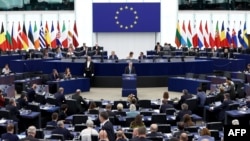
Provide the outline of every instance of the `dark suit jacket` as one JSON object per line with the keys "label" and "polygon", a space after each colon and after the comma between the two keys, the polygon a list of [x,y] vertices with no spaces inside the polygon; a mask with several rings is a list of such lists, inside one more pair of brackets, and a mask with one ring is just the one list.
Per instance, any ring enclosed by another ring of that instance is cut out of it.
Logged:
{"label": "dark suit jacket", "polygon": [[116,137],[114,132],[113,125],[110,121],[108,121],[102,126],[102,130],[105,130],[107,133],[109,141],[115,141]]}
{"label": "dark suit jacket", "polygon": [[222,93],[218,93],[215,97],[215,101],[219,101],[223,102],[224,98],[224,93],[220,92]]}
{"label": "dark suit jacket", "polygon": [[51,134],[59,134],[63,135],[65,140],[72,140],[74,137],[74,135],[73,135],[69,132],[70,131],[65,128],[57,127],[56,129],[52,130]]}
{"label": "dark suit jacket", "polygon": [[50,80],[53,81],[58,80],[56,79],[60,78],[59,74],[57,75],[53,75],[53,73],[51,73],[50,76]]}
{"label": "dark suit jacket", "polygon": [[178,121],[179,119],[179,121],[183,119],[183,117],[185,114],[192,115],[192,111],[190,110],[183,110],[179,111],[179,113],[177,115],[176,120]]}
{"label": "dark suit jacket", "polygon": [[64,94],[58,93],[57,93],[54,95],[56,100],[58,104],[58,106],[59,106],[64,103],[65,103],[66,99],[65,101],[65,97]]}
{"label": "dark suit jacket", "polygon": [[109,59],[115,60],[119,60],[118,59],[117,55],[112,56],[111,54],[109,57]]}
{"label": "dark suit jacket", "polygon": [[192,98],[192,95],[190,94],[184,94],[186,95],[182,95],[178,103],[179,107],[180,106],[184,103],[186,99]]}
{"label": "dark suit jacket", "polygon": [[94,73],[94,63],[91,61],[88,68],[87,64],[87,60],[84,64],[84,73],[87,75],[85,76],[90,78],[92,76],[90,75]]}
{"label": "dark suit jacket", "polygon": [[15,134],[7,133],[5,133],[1,135],[1,139],[3,140],[12,141],[19,141],[19,139],[17,135]]}
{"label": "dark suit jacket", "polygon": [[77,95],[79,94],[74,94],[73,96],[72,94],[72,99],[75,99],[77,104],[78,112],[81,113],[88,108],[88,106],[86,102],[82,97],[83,96]]}
{"label": "dark suit jacket", "polygon": [[111,116],[115,116],[115,113],[111,111],[107,110],[109,111],[105,111],[108,113],[109,117]]}
{"label": "dark suit jacket", "polygon": [[134,66],[132,66],[132,68],[131,73],[129,73],[130,71],[129,72],[129,68],[128,65],[125,69],[125,73],[124,71],[125,74],[136,74],[136,71]]}
{"label": "dark suit jacket", "polygon": [[17,100],[18,106],[19,109],[23,108],[27,108],[28,104],[28,101],[26,101],[22,98],[18,98]]}
{"label": "dark suit jacket", "polygon": [[173,108],[174,108],[173,105],[166,103],[168,104],[165,104],[161,105],[160,109],[160,113],[166,113],[166,109]]}
{"label": "dark suit jacket", "polygon": [[67,114],[62,111],[60,111],[58,115],[58,120],[65,120],[67,116]]}
{"label": "dark suit jacket", "polygon": [[146,59],[146,56],[144,54],[143,56],[139,56],[138,58],[139,60]]}
{"label": "dark suit jacket", "polygon": [[153,141],[146,138],[138,137],[140,138],[134,138],[129,141]]}
{"label": "dark suit jacket", "polygon": [[6,106],[6,110],[9,110],[10,114],[10,118],[13,120],[18,122],[20,120],[16,117],[20,115],[20,113],[17,107],[9,104],[7,105]]}
{"label": "dark suit jacket", "polygon": [[153,132],[149,133],[145,136],[150,137],[156,137],[163,136],[163,134],[159,132]]}
{"label": "dark suit jacket", "polygon": [[33,137],[29,136],[28,136],[24,138],[19,141],[38,141],[40,140]]}
{"label": "dark suit jacket", "polygon": [[55,121],[49,121],[49,123],[48,121],[46,125],[48,125],[56,127],[57,126],[57,122]]}
{"label": "dark suit jacket", "polygon": [[35,100],[36,93],[34,89],[32,88],[30,88],[27,93],[28,102],[31,102]]}
{"label": "dark suit jacket", "polygon": [[234,103],[230,100],[224,100],[222,104],[220,106],[214,107],[214,110],[219,110],[218,119],[219,120],[221,121],[224,120],[225,116],[225,111],[229,110],[229,104],[230,104]]}

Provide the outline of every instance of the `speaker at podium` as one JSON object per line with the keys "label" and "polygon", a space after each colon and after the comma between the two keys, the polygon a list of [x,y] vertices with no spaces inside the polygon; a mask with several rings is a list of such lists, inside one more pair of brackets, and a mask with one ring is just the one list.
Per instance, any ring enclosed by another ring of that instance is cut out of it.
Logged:
{"label": "speaker at podium", "polygon": [[131,94],[133,94],[137,96],[137,75],[135,74],[123,74],[122,77],[122,97],[126,97]]}

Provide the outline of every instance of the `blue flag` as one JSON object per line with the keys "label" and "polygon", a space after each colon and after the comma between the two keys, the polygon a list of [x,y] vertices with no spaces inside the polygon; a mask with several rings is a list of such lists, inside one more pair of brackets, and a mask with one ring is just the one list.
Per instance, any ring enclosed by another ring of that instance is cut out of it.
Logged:
{"label": "blue flag", "polygon": [[160,32],[160,3],[93,3],[93,32]]}

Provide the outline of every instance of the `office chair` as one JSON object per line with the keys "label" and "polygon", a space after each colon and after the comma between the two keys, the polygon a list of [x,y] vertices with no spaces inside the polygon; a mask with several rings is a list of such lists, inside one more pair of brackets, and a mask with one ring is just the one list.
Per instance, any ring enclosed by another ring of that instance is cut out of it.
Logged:
{"label": "office chair", "polygon": [[117,106],[120,102],[123,106],[123,108],[128,108],[127,101],[117,100],[115,100],[113,105],[113,109],[117,109]]}
{"label": "office chair", "polygon": [[206,127],[210,130],[217,130],[222,131],[223,127],[223,126],[222,122],[208,122],[206,125]]}
{"label": "office chair", "polygon": [[151,108],[151,100],[139,100],[139,107],[142,108]]}
{"label": "office chair", "polygon": [[78,113],[78,108],[75,107],[77,107],[77,103],[76,100],[72,99],[68,99],[67,98],[66,103],[68,106],[67,114],[69,115],[73,115]]}
{"label": "office chair", "polygon": [[167,133],[171,133],[171,125],[169,124],[158,124],[158,132]]}
{"label": "office chair", "polygon": [[174,115],[174,114],[176,111],[176,109],[174,108],[170,108],[166,109],[166,115]]}
{"label": "office chair", "polygon": [[85,124],[88,119],[88,117],[89,116],[85,115],[75,114],[77,115],[73,115],[72,123],[73,125],[78,124]]}
{"label": "office chair", "polygon": [[87,128],[87,125],[85,124],[75,124],[74,129],[75,132],[81,132],[82,130]]}
{"label": "office chair", "polygon": [[190,133],[197,133],[198,132],[198,128],[200,127],[194,126],[188,126],[190,127],[185,127],[184,130],[189,132]]}
{"label": "office chair", "polygon": [[161,113],[159,114],[152,114],[152,123],[160,124],[164,124],[167,123],[166,113]]}
{"label": "office chair", "polygon": [[52,134],[50,138],[51,139],[57,139],[61,141],[64,141],[65,140],[63,135],[59,134]]}

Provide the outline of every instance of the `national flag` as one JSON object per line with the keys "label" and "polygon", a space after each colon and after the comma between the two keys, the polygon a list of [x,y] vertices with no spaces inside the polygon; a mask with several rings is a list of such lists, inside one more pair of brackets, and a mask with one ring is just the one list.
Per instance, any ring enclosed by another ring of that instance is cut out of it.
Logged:
{"label": "national flag", "polygon": [[76,21],[75,21],[73,29],[73,44],[76,49],[79,45],[78,38],[78,33],[77,28]]}
{"label": "national flag", "polygon": [[21,50],[23,49],[22,44],[21,34],[22,32],[20,22],[18,24],[18,32],[17,39],[18,49]]}
{"label": "national flag", "polygon": [[65,22],[63,22],[62,33],[62,35],[60,39],[61,39],[62,46],[65,48],[69,47],[68,46],[68,34],[66,29]]}
{"label": "national flag", "polygon": [[192,45],[192,31],[190,23],[190,20],[188,26],[187,39],[187,46],[190,48]]}
{"label": "national flag", "polygon": [[246,28],[246,21],[245,21],[243,29],[243,37],[244,43],[244,47],[247,48],[249,47],[248,44],[247,29]]}
{"label": "national flag", "polygon": [[30,21],[28,33],[29,43],[29,49],[34,49],[34,40],[32,28],[31,23]]}
{"label": "national flag", "polygon": [[230,30],[228,26],[227,30],[226,37],[228,45],[229,47],[232,43],[232,39],[230,34]]}
{"label": "national flag", "polygon": [[214,33],[213,26],[213,20],[211,23],[209,37],[209,43],[211,48],[214,48],[215,46],[214,34],[212,33]]}
{"label": "national flag", "polygon": [[6,46],[7,50],[12,50],[12,45],[13,47],[12,40],[11,36],[8,30],[6,32]]}
{"label": "national flag", "polygon": [[45,36],[46,46],[49,46],[47,45],[51,46],[51,40],[50,33],[47,22],[46,20],[45,31]]}
{"label": "national flag", "polygon": [[232,43],[234,48],[238,47],[238,41],[236,35],[235,26],[235,22],[234,20],[234,25],[232,31]]}
{"label": "national flag", "polygon": [[40,47],[42,48],[46,48],[46,43],[44,35],[44,31],[42,23],[42,20],[40,26],[39,37]]}
{"label": "national flag", "polygon": [[57,44],[56,39],[56,32],[54,28],[53,22],[52,20],[51,33],[51,46],[52,48],[56,48]]}
{"label": "national flag", "polygon": [[181,36],[180,31],[179,22],[178,20],[176,30],[175,43],[177,47],[180,47],[181,45]]}
{"label": "national flag", "polygon": [[229,47],[228,44],[226,37],[226,35],[224,25],[224,20],[222,23],[221,32],[220,39],[221,43],[220,43],[222,47]]}
{"label": "national flag", "polygon": [[6,51],[6,41],[5,43],[6,39],[4,28],[3,21],[2,23],[0,37],[0,47],[2,51]]}
{"label": "national flag", "polygon": [[207,49],[209,46],[209,38],[208,27],[207,22],[206,20],[205,26],[204,39],[204,45]]}
{"label": "national flag", "polygon": [[182,46],[186,46],[187,43],[186,42],[187,38],[186,35],[185,22],[186,21],[183,21],[181,33],[181,42]]}
{"label": "national flag", "polygon": [[12,26],[11,36],[12,38],[12,48],[13,50],[17,50],[19,46],[17,40],[17,36],[18,36],[16,31],[17,31],[15,27],[14,28],[14,23],[13,21]]}
{"label": "national flag", "polygon": [[60,28],[59,21],[57,21],[57,28],[56,41],[56,45],[61,45],[61,41],[60,40],[61,36],[61,32]]}
{"label": "national flag", "polygon": [[35,22],[33,35],[34,39],[34,45],[35,49],[39,49],[40,47],[39,36],[39,32],[38,31],[36,22]]}
{"label": "national flag", "polygon": [[199,48],[202,48],[203,46],[203,39],[204,41],[203,35],[202,22],[201,20],[200,23],[198,34],[198,44]]}
{"label": "national flag", "polygon": [[70,24],[70,20],[68,26],[68,37],[67,35],[68,39],[68,46],[71,45],[73,45],[73,35]]}
{"label": "national flag", "polygon": [[197,48],[198,44],[198,38],[196,24],[196,20],[194,23],[194,28],[193,32],[194,30],[192,39],[193,45],[194,46],[192,47]]}
{"label": "national flag", "polygon": [[216,24],[215,37],[215,45],[217,48],[221,47],[220,42],[221,44],[220,40],[220,36],[219,29],[218,20]]}
{"label": "national flag", "polygon": [[28,44],[28,39],[26,31],[25,22],[23,22],[23,28],[20,36],[21,38],[22,47],[24,50],[28,50],[29,48],[28,46],[29,42]]}

